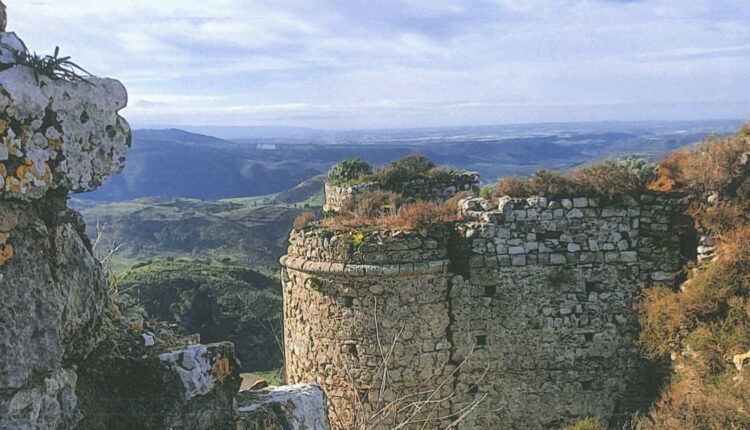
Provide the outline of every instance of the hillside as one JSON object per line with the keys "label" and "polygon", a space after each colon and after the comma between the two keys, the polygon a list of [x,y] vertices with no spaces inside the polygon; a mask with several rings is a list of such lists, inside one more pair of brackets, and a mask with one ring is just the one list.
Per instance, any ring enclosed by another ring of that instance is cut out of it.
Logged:
{"label": "hillside", "polygon": [[149,130],[134,132],[132,147],[128,154],[128,162],[122,173],[111,180],[98,190],[82,197],[87,200],[104,201],[119,201],[151,196],[185,197],[203,199],[217,199],[242,196],[268,194],[285,190],[319,173],[315,168],[299,164],[291,160],[269,160],[232,150],[225,141],[213,137],[194,134],[178,130],[168,130],[158,131]]}
{"label": "hillside", "polygon": [[[342,159],[357,156],[377,166],[411,153],[422,153],[440,165],[479,172],[486,181],[511,174],[528,175],[539,169],[567,169],[604,157],[626,154],[658,159],[680,146],[699,141],[711,133],[724,133],[736,127],[736,122],[715,121],[711,122],[683,122],[559,124],[398,130],[343,131],[325,133],[312,130],[293,130],[276,135],[264,129],[231,129],[223,134],[234,137],[241,130],[257,134],[243,139],[227,140],[176,129],[135,131],[125,171],[111,179],[95,192],[77,196],[82,200],[111,202],[154,196],[192,198],[212,200],[273,194],[285,191],[328,170],[330,166]],[[210,131],[221,132],[222,128],[206,128]]]}
{"label": "hillside", "polygon": [[118,271],[153,258],[176,257],[187,257],[200,260],[220,260],[251,265],[257,268],[276,268],[279,257],[285,252],[287,234],[295,217],[304,210],[293,205],[272,205],[255,202],[242,203],[225,201],[211,202],[189,199],[148,198],[101,205],[80,204],[79,207],[87,225],[87,234],[95,239],[98,225],[101,233],[98,250],[103,253],[114,247],[118,248],[112,259],[113,270]]}
{"label": "hillside", "polygon": [[208,264],[185,260],[161,261],[136,266],[117,277],[117,286],[120,291],[137,299],[150,316],[166,322],[175,323],[186,333],[198,333],[204,343],[226,340],[233,342],[245,370],[269,370],[281,367],[281,348],[276,337],[281,332],[281,290],[277,281],[243,266],[224,264]]}

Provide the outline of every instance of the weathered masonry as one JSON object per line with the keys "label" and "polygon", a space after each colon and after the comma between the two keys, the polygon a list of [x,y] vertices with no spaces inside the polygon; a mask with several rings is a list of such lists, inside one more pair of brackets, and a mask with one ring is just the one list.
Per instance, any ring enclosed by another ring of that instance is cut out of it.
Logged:
{"label": "weathered masonry", "polygon": [[642,397],[648,381],[643,381],[645,365],[635,344],[638,329],[633,305],[640,289],[660,283],[675,284],[685,262],[696,254],[691,220],[683,215],[686,201],[673,196],[645,195],[609,203],[586,197],[550,201],[544,198],[502,199],[497,206],[477,197],[461,201],[466,215],[464,222],[420,232],[380,231],[367,234],[332,232],[313,226],[291,232],[288,255],[282,257],[287,381],[319,383],[328,393],[333,427],[347,428],[387,416],[380,427],[389,428],[387,419],[412,420],[417,428],[432,419],[431,428],[444,427],[474,408],[458,426],[467,429],[555,429],[581,416],[595,416],[612,423],[627,415]]}

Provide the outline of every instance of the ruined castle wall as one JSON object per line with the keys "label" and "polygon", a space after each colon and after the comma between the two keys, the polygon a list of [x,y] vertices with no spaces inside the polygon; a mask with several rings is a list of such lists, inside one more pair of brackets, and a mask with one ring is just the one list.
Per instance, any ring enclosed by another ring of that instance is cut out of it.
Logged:
{"label": "ruined castle wall", "polygon": [[326,183],[324,188],[325,198],[324,210],[328,211],[332,210],[339,211],[345,201],[353,197],[368,192],[380,190],[380,184],[373,182],[366,183],[351,185],[333,185]]}
{"label": "ruined castle wall", "polygon": [[[474,172],[451,172],[442,177],[432,178],[420,178],[406,182],[401,185],[401,193],[406,197],[437,203],[441,203],[461,192],[470,192],[475,195],[479,195],[479,175]],[[381,189],[381,185],[375,181],[352,185],[337,185],[325,184],[325,204],[324,209],[339,211],[345,201],[356,196]]]}
{"label": "ruined castle wall", "polygon": [[484,395],[488,396],[482,406],[464,423],[464,428],[558,428],[575,417],[594,416],[612,422],[627,418],[646,387],[638,376],[647,373],[648,364],[641,359],[635,342],[638,335],[637,315],[633,309],[634,300],[642,286],[673,281],[684,263],[680,249],[682,204],[672,199],[656,199],[646,195],[642,201],[627,200],[605,205],[594,199],[581,198],[551,202],[541,199],[504,201],[502,214],[486,214],[498,218],[495,222],[470,221],[458,226],[468,257],[463,274],[454,278],[451,284],[452,312],[451,340],[457,357],[468,357],[458,376],[458,396],[454,405],[459,408]]}
{"label": "ruined castle wall", "polygon": [[448,199],[461,192],[471,192],[476,195],[479,193],[479,174],[472,172],[453,172],[453,174],[448,175],[444,178],[438,178],[434,179],[426,178],[410,181],[403,184],[402,193],[406,196],[435,203],[440,203]]}
{"label": "ruined castle wall", "polygon": [[645,196],[608,203],[582,197],[551,202],[545,199],[501,200],[499,210],[480,210],[488,205],[476,198],[464,221],[439,234],[432,232],[425,238],[408,232],[334,233],[315,228],[291,233],[289,255],[283,258],[287,373],[290,382],[316,382],[325,388],[333,404],[332,425],[348,429],[361,403],[369,414],[383,405],[377,402],[383,376],[377,338],[386,350],[403,325],[405,331],[395,342],[393,362],[389,362],[384,395],[392,399],[437,388],[445,398],[437,408],[445,419],[431,428],[443,426],[481,399],[478,408],[464,420],[459,428],[555,429],[581,416],[597,416],[611,423],[630,412],[636,399],[644,397],[640,379],[645,366],[635,344],[638,329],[633,305],[640,288],[658,284],[674,284],[690,250],[683,249],[684,238],[691,235],[689,220],[682,215],[686,203],[673,198]]}

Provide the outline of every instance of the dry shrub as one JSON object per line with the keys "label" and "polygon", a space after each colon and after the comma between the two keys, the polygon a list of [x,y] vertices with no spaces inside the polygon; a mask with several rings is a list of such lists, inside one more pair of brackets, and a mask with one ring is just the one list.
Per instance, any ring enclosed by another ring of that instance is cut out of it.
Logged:
{"label": "dry shrub", "polygon": [[607,160],[573,171],[569,176],[545,170],[538,171],[529,179],[513,176],[500,179],[496,184],[495,193],[500,196],[524,197],[535,196],[542,196],[552,198],[579,196],[595,196],[613,199],[618,196],[639,194],[645,190],[647,183],[653,179],[653,167],[646,160],[629,158],[621,160]]}
{"label": "dry shrub", "polygon": [[722,191],[728,189],[731,193],[736,186],[735,182],[738,178],[742,178],[746,175],[747,167],[743,162],[743,154],[750,151],[750,138],[744,134],[731,137],[710,137],[695,148],[676,151],[664,160],[660,165],[663,170],[664,177],[675,181],[679,186],[688,187],[699,187],[700,189]]}
{"label": "dry shrub", "polygon": [[423,201],[418,201],[414,203],[403,207],[395,214],[389,215],[380,219],[380,225],[387,228],[403,230],[420,230],[433,225],[452,222],[457,219],[457,214],[451,210],[451,208],[445,205],[438,205]]}
{"label": "dry shrub", "polygon": [[750,224],[743,224],[719,236],[718,251],[720,257],[720,261],[727,271],[737,274],[740,280],[744,280],[745,283],[750,284],[750,280],[744,279],[745,276],[750,276]]}
{"label": "dry shrub", "polygon": [[686,430],[690,429],[713,430],[738,430],[750,428],[750,415],[746,411],[750,394],[747,383],[735,385],[728,376],[720,379],[716,385],[705,385],[702,380],[695,375],[688,374],[675,381],[662,392],[660,398],[649,415],[638,419],[635,427],[640,430]]}
{"label": "dry shrub", "polygon": [[750,402],[750,377],[745,381],[747,370],[740,374],[740,380],[732,380],[738,374],[730,360],[734,355],[746,352],[750,349],[750,246],[750,225],[741,225],[721,235],[718,244],[719,258],[696,272],[683,286],[682,291],[675,292],[665,288],[652,289],[646,293],[641,320],[640,342],[648,356],[655,357],[674,351],[685,352],[678,359],[682,369],[678,375],[680,379],[665,390],[649,416],[639,421],[637,428],[642,430],[663,429],[750,429]]}
{"label": "dry shrub", "polygon": [[748,216],[747,208],[741,206],[734,202],[729,201],[716,204],[707,208],[695,207],[691,208],[689,212],[700,226],[711,231],[716,234],[721,235],[725,233],[746,221]]}
{"label": "dry shrub", "polygon": [[526,197],[531,196],[531,190],[529,180],[516,176],[510,176],[499,179],[495,186],[495,193],[497,196]]}
{"label": "dry shrub", "polygon": [[738,136],[743,137],[750,137],[750,121],[743,123],[738,133]]}
{"label": "dry shrub", "polygon": [[542,196],[551,198],[575,195],[579,193],[578,187],[569,178],[558,173],[545,170],[538,170],[531,178],[527,179],[513,176],[500,179],[496,184],[495,191],[498,196],[509,196],[519,198],[523,198],[533,196]]}
{"label": "dry shrub", "polygon": [[[721,259],[708,264],[703,270],[697,271],[679,293],[666,288],[654,288],[647,291],[642,305],[640,342],[647,355],[653,358],[664,355],[680,346],[680,340],[689,336],[692,331],[702,327],[713,331],[713,335],[718,335],[717,328],[724,332],[745,331],[741,327],[724,324],[729,320],[738,323],[737,318],[729,318],[732,313],[732,304],[744,309],[744,303],[738,303],[732,299],[746,297],[750,292],[750,279],[743,273],[739,273],[734,267],[734,262],[725,259]],[[725,339],[735,343],[737,336],[725,332]],[[727,349],[734,345],[725,345]],[[698,346],[690,344],[694,349]],[[713,326],[717,322],[722,324]]]}
{"label": "dry shrub", "polygon": [[419,200],[412,203],[403,205],[392,211],[378,215],[358,215],[351,213],[341,213],[324,221],[325,226],[338,230],[348,230],[364,228],[384,228],[398,230],[420,231],[434,225],[452,222],[459,220],[459,216],[456,201],[450,201],[440,205]]}
{"label": "dry shrub", "polygon": [[405,199],[402,195],[388,191],[381,191],[376,191],[355,195],[345,201],[341,208],[342,212],[351,216],[358,217],[377,217],[387,215],[394,213],[405,203]]}
{"label": "dry shrub", "polygon": [[558,173],[545,170],[539,170],[533,175],[530,181],[530,185],[533,195],[543,196],[553,198],[583,194],[576,183],[569,178]]}
{"label": "dry shrub", "polygon": [[645,165],[641,168],[629,165],[626,160],[620,161],[608,160],[574,171],[571,175],[570,180],[577,185],[579,191],[587,195],[593,195],[611,199],[623,195],[636,195],[642,193],[645,189],[646,185],[652,178],[649,167]]}
{"label": "dry shrub", "polygon": [[458,220],[462,216],[460,212],[459,202],[466,198],[476,197],[474,193],[470,191],[462,191],[457,193],[453,196],[445,201],[441,206],[443,211],[451,215]]}
{"label": "dry shrub", "polygon": [[313,221],[316,219],[315,215],[311,212],[307,211],[303,212],[296,217],[293,223],[293,228],[297,230],[303,229]]}
{"label": "dry shrub", "polygon": [[750,350],[750,221],[747,214],[750,209],[750,180],[748,176],[749,140],[746,128],[736,136],[728,138],[710,138],[696,148],[678,151],[662,161],[659,178],[672,180],[677,188],[691,188],[706,195],[706,191],[718,192],[719,201],[706,206],[697,204],[689,210],[698,223],[716,234],[718,258],[696,270],[679,292],[661,288],[648,291],[642,307],[640,341],[647,355],[654,357],[675,351],[680,353],[676,362],[680,369],[671,385],[661,393],[661,397],[650,414],[637,422],[638,430],[719,429],[750,429],[750,377],[747,368],[739,372],[733,367],[732,356]]}

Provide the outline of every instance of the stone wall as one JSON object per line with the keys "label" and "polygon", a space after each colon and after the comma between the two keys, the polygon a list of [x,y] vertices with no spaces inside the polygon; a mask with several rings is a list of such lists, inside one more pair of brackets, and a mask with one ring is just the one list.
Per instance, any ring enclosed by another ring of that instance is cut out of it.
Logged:
{"label": "stone wall", "polygon": [[339,211],[345,201],[353,197],[354,196],[380,189],[380,185],[374,182],[365,183],[352,185],[331,185],[326,183],[324,188],[325,196],[324,211]]}
{"label": "stone wall", "polygon": [[[432,178],[425,177],[406,182],[401,185],[401,192],[405,197],[423,200],[440,204],[460,192],[470,192],[475,195],[479,195],[479,175],[474,172],[456,172],[452,171],[444,177]],[[381,189],[381,185],[376,182],[370,182],[354,185],[337,185],[325,184],[325,199],[324,210],[330,210],[339,211],[345,201],[355,196]]]}
{"label": "stone wall", "polygon": [[[422,237],[412,232],[332,232],[313,227],[291,233],[289,254],[282,258],[285,308],[286,369],[289,382],[315,382],[324,387],[330,399],[333,427],[348,428],[357,419],[371,421],[392,404],[403,406],[420,398],[443,399],[423,407],[412,419],[434,419],[430,428],[441,428],[470,408],[477,407],[462,422],[459,428],[554,429],[581,416],[598,416],[606,422],[616,422],[632,411],[649,391],[638,377],[648,371],[634,343],[638,329],[633,304],[640,289],[663,283],[674,285],[686,260],[694,257],[695,243],[691,220],[682,214],[687,202],[678,198],[646,195],[608,203],[584,197],[552,201],[542,198],[501,200],[497,208],[478,198],[462,201],[467,219],[444,230],[437,229]],[[389,428],[385,422],[375,428]]]}

